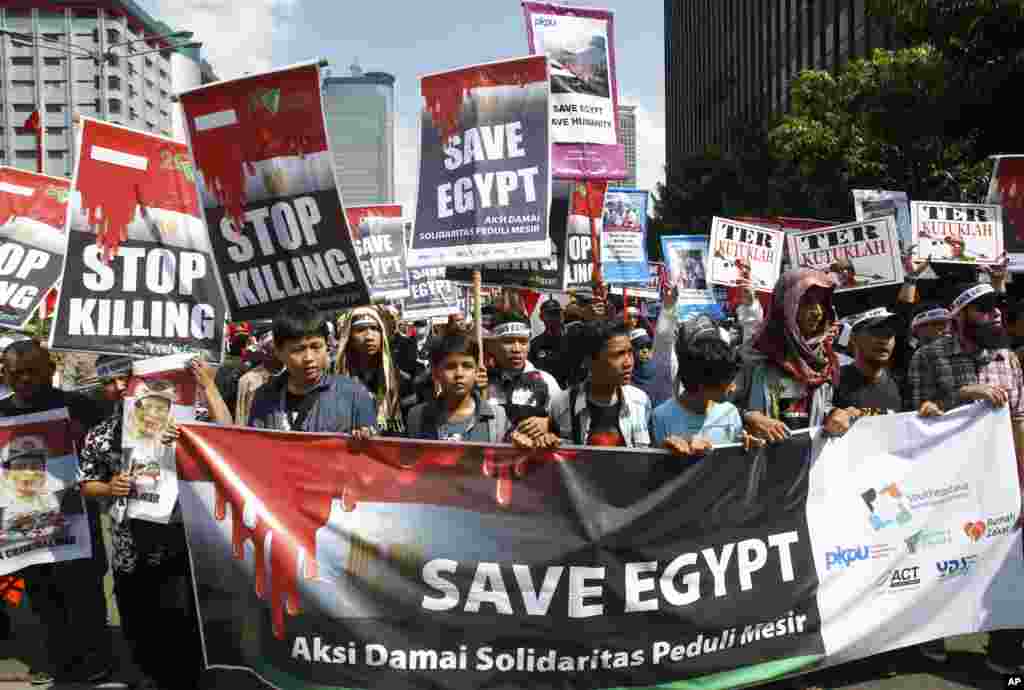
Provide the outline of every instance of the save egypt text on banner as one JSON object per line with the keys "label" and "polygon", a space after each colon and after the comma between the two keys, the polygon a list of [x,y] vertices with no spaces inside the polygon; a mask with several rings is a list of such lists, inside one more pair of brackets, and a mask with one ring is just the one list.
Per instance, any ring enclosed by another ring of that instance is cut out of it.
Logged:
{"label": "save egypt text on banner", "polygon": [[546,58],[538,56],[474,66],[421,78],[421,88],[425,102],[421,120],[421,148],[417,209],[408,258],[409,267],[455,266],[549,258],[550,250],[547,228],[551,194],[550,136],[547,112],[549,93]]}
{"label": "save egypt text on banner", "polygon": [[522,1],[531,54],[545,55],[550,62],[552,146],[553,177],[564,179],[626,179],[628,175],[624,146],[618,137],[618,90],[614,41],[614,15],[610,10],[560,5],[543,2]]}
{"label": "save egypt text on banner", "polygon": [[942,637],[1020,626],[1021,533],[1012,529],[1020,507],[1009,414],[976,403],[931,420],[908,414],[862,418],[844,438],[830,440],[805,431],[751,455],[738,446],[717,447],[710,458],[685,463],[660,451],[565,448],[552,455],[532,455],[524,473],[522,452],[509,447],[383,439],[364,445],[333,435],[299,435],[205,425],[186,425],[178,447],[179,476],[209,667],[250,668],[278,688],[642,687],[686,680],[711,689],[743,687]]}
{"label": "save egypt text on banner", "polygon": [[186,518],[209,666],[249,667],[279,688],[567,687],[604,688],[647,685],[741,671],[751,678],[814,665],[824,654],[814,593],[817,584],[805,507],[809,436],[799,435],[754,459],[737,447],[716,449],[713,468],[689,467],[661,452],[564,449],[559,456],[530,456],[536,462],[521,479],[512,471],[525,457],[509,447],[382,440],[358,447],[339,436],[292,435],[196,425],[184,427],[178,454],[183,514]]}
{"label": "save egypt text on banner", "polygon": [[67,409],[61,409],[0,419],[0,576],[16,572],[28,566],[89,557],[92,553],[88,520],[83,499],[78,490],[78,460],[73,447]]}
{"label": "save egypt text on banner", "polygon": [[353,245],[334,171],[322,108],[319,65],[313,63],[204,86],[179,94],[198,171],[198,185],[232,320],[273,318],[284,305],[294,302],[311,304],[321,311],[344,309],[370,301]]}
{"label": "save egypt text on banner", "polygon": [[123,409],[122,460],[123,470],[131,476],[132,490],[127,499],[117,499],[111,514],[117,519],[136,519],[164,524],[169,522],[178,497],[178,482],[175,458],[175,444],[165,444],[162,439],[172,420],[177,423],[195,421],[196,382],[188,366],[189,356],[175,355],[134,362]]}
{"label": "save egypt text on banner", "polygon": [[194,351],[217,363],[221,360],[225,310],[207,234],[198,206],[194,170],[186,147],[173,140],[82,117],[71,209],[68,220],[68,237],[56,317],[50,335],[50,346],[56,349],[154,356]]}
{"label": "save egypt text on banner", "polygon": [[70,181],[0,165],[0,325],[10,328],[25,328],[49,290],[59,278],[65,249],[66,239],[64,234],[68,204]]}

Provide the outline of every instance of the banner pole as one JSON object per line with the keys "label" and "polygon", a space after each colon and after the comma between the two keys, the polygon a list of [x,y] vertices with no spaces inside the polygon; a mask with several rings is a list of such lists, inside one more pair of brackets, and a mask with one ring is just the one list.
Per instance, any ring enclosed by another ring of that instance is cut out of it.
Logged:
{"label": "banner pole", "polygon": [[483,344],[482,309],[482,275],[480,270],[476,269],[472,274],[473,306],[473,317],[475,332],[478,348],[480,364],[482,365],[484,359]]}
{"label": "banner pole", "polygon": [[603,300],[605,296],[604,286],[601,276],[601,259],[599,236],[597,230],[595,212],[593,206],[593,196],[596,192],[596,185],[589,179],[586,183],[587,195],[587,204],[592,244],[592,282],[594,286],[594,299]]}

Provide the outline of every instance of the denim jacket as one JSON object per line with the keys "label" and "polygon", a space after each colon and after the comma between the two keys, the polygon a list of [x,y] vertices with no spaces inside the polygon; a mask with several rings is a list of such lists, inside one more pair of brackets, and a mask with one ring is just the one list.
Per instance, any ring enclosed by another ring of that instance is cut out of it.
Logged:
{"label": "denim jacket", "polygon": [[363,385],[350,377],[336,376],[324,376],[306,395],[319,395],[306,416],[301,429],[292,429],[287,413],[286,400],[288,375],[285,371],[258,389],[252,404],[247,425],[251,427],[278,430],[329,433],[349,433],[364,426],[376,430],[376,406],[373,398]]}

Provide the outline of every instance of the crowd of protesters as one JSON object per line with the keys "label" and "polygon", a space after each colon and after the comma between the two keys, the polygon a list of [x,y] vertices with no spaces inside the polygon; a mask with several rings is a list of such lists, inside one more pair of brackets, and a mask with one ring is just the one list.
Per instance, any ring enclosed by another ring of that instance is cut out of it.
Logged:
{"label": "crowd of protesters", "polygon": [[[191,365],[209,422],[279,430],[514,444],[523,449],[548,449],[561,444],[661,448],[688,459],[709,455],[717,444],[744,443],[748,448],[783,440],[792,432],[817,426],[832,435],[844,434],[859,417],[912,411],[929,417],[974,401],[1011,408],[1019,466],[1024,446],[1024,381],[1015,348],[1024,343],[1024,307],[1007,299],[1005,266],[986,270],[939,301],[922,303],[916,288],[926,265],[907,261],[906,280],[893,303],[871,303],[872,293],[862,291],[840,320],[837,312],[840,263],[829,273],[803,268],[786,272],[777,282],[766,315],[752,291],[741,286],[730,329],[705,316],[679,323],[673,290],[665,288],[656,324],[602,294],[582,289],[565,305],[551,297],[538,308],[545,332],[535,337],[529,318],[507,301],[483,310],[483,352],[472,324],[459,315],[441,327],[402,322],[397,309],[380,305],[359,307],[331,319],[300,303],[288,307],[262,329],[234,324],[229,333],[231,359],[218,370],[198,360]],[[46,648],[51,666],[33,674],[38,685],[57,679],[100,684],[116,678],[102,580],[110,567],[125,636],[131,641],[144,688],[199,688],[201,653],[180,509],[166,526],[134,520],[117,521],[111,532],[112,559],[108,565],[105,548],[93,549],[94,558],[32,567],[22,571],[32,606],[47,632]],[[121,459],[122,408],[131,359],[105,356],[97,361],[98,383],[108,406],[52,386],[53,366],[49,352],[31,339],[10,344],[2,353],[3,379],[12,392],[0,401],[0,413],[6,416],[69,407],[79,437],[81,490],[87,500],[93,544],[103,544],[98,513],[132,488]],[[1024,665],[1020,632],[992,633],[987,662],[995,672],[1015,673]],[[936,662],[946,660],[942,640],[921,647],[921,652]],[[166,654],[166,640],[174,639],[175,654]],[[172,427],[164,438],[169,443],[178,433]]]}

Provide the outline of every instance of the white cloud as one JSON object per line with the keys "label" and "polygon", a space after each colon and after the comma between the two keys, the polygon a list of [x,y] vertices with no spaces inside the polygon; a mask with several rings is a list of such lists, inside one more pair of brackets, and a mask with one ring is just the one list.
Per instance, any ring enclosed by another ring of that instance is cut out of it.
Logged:
{"label": "white cloud", "polygon": [[249,72],[266,71],[272,67],[272,45],[275,40],[280,40],[283,32],[291,32],[292,15],[298,0],[248,0],[241,2],[234,0],[151,0],[147,3],[155,16],[177,30],[189,30],[195,32],[194,40],[203,42],[202,55],[210,62],[219,79],[235,78]]}
{"label": "white cloud", "polygon": [[664,183],[665,179],[666,134],[664,98],[660,93],[654,106],[642,103],[636,98],[627,94],[621,98],[620,102],[625,105],[636,105],[637,173],[637,186],[641,189],[647,189],[654,193],[658,183]]}

